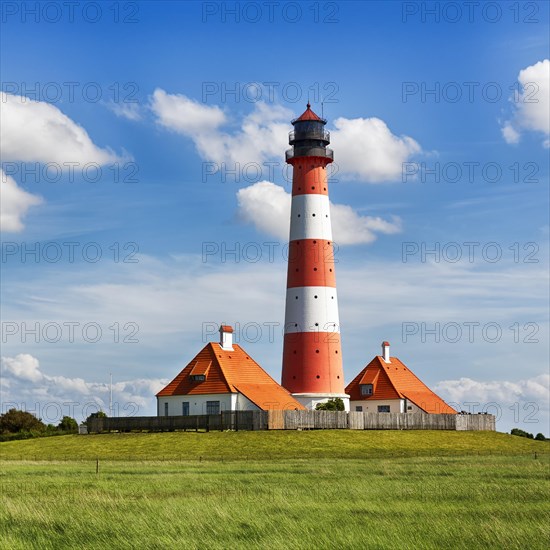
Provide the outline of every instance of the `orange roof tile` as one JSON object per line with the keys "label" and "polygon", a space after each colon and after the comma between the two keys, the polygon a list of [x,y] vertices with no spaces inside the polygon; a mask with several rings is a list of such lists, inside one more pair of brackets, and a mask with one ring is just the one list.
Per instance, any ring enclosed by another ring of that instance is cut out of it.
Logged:
{"label": "orange roof tile", "polygon": [[[390,357],[390,362],[386,363],[381,356],[376,356],[354,379],[346,388],[346,393],[350,395],[350,400],[382,400],[405,398],[409,400],[427,413],[441,413],[456,414],[455,410],[448,405],[425,385],[418,377],[396,357]],[[369,396],[361,395],[360,385],[373,383],[373,394]]]}
{"label": "orange roof tile", "polygon": [[234,331],[232,327],[228,325],[221,325],[220,327],[220,331],[229,333],[233,333]]}
{"label": "orange roof tile", "polygon": [[[456,414],[456,411],[449,406],[435,394],[430,391],[425,392],[421,391],[405,391],[404,394],[407,399],[416,405],[427,413],[438,414],[446,413],[449,414]],[[437,399],[433,399],[435,395]]]}
{"label": "orange roof tile", "polygon": [[[305,409],[302,405],[292,397],[290,393],[269,376],[239,345],[233,344],[233,351],[223,350],[219,343],[209,342],[193,359],[167,386],[157,393],[157,397],[176,395],[189,395],[232,393],[241,393],[263,410],[274,409],[273,403],[279,403],[282,409]],[[190,376],[194,369],[201,365],[201,369],[210,362],[207,379],[201,382],[191,381]]]}
{"label": "orange roof tile", "polygon": [[286,389],[279,385],[275,386],[272,384],[245,384],[239,383],[236,387],[238,391],[244,395],[262,410],[274,410],[301,409],[305,408],[296,406],[297,401],[292,397]]}
{"label": "orange roof tile", "polygon": [[365,371],[364,369],[364,374],[359,383],[360,384],[371,384],[375,386],[379,376],[380,372],[379,370],[375,369],[366,369]]}

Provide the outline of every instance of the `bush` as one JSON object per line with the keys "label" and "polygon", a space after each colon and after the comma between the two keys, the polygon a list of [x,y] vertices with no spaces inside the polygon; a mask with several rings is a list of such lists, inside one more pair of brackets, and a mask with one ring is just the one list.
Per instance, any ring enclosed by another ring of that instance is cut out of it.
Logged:
{"label": "bush", "polygon": [[57,426],[57,430],[70,433],[74,433],[78,432],[78,425],[77,421],[73,418],[68,416],[64,416],[61,421]]}
{"label": "bush", "polygon": [[315,410],[341,411],[345,411],[345,406],[343,400],[340,398],[335,398],[323,403],[318,403]]}
{"label": "bush", "polygon": [[34,433],[24,431],[17,433],[0,433],[0,442],[28,439],[35,437]]}
{"label": "bush", "polygon": [[537,434],[534,439],[540,441],[544,441],[548,439],[541,433],[537,433]]}
{"label": "bush", "polygon": [[534,438],[532,433],[529,433],[523,430],[516,428],[515,428],[510,431],[511,435],[515,435],[521,437],[532,439]]}
{"label": "bush", "polygon": [[33,414],[13,408],[0,416],[0,433],[14,433],[27,432],[37,434],[45,432],[47,428],[45,424]]}

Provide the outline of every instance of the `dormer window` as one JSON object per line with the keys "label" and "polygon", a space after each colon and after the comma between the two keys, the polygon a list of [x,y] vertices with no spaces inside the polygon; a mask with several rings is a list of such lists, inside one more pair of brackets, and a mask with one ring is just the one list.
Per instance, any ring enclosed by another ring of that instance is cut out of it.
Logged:
{"label": "dormer window", "polygon": [[209,371],[211,365],[211,361],[202,360],[197,361],[189,374],[189,379],[193,382],[201,382],[205,381]]}
{"label": "dormer window", "polygon": [[363,384],[360,386],[361,390],[361,395],[364,396],[369,396],[373,394],[373,385],[371,384]]}

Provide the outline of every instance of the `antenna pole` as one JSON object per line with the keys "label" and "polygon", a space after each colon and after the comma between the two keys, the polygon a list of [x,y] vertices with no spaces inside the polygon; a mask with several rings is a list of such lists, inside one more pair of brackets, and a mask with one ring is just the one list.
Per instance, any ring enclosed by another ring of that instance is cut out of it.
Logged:
{"label": "antenna pole", "polygon": [[109,410],[109,416],[112,417],[112,373],[110,373],[110,391]]}

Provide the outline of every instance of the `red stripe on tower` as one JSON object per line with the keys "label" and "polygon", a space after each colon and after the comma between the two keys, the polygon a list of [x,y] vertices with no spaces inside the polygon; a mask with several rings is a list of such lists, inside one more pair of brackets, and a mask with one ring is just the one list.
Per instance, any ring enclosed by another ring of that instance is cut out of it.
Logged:
{"label": "red stripe on tower", "polygon": [[289,136],[289,143],[294,147],[286,152],[286,162],[293,166],[293,176],[290,230],[282,378],[282,384],[300,402],[308,408],[314,408],[316,404],[337,397],[341,398],[349,410],[349,396],[345,395],[333,247],[326,166],[333,161],[333,151],[326,146],[330,143],[330,136],[324,127],[327,121],[314,114],[308,102],[306,111],[298,118],[292,121],[294,129]]}

